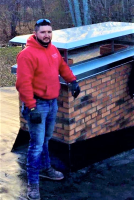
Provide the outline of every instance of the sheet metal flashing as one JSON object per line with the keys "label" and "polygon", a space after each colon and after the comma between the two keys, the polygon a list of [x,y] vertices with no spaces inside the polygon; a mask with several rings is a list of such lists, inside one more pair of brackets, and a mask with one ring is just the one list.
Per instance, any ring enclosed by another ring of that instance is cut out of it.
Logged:
{"label": "sheet metal flashing", "polygon": [[[95,24],[77,27],[70,28],[58,30],[54,30],[53,33],[53,37],[52,42],[57,48],[61,49],[65,49],[67,50],[77,48],[81,46],[87,45],[93,43],[102,41],[119,37],[131,34],[134,34],[134,23],[120,22],[114,22],[110,21],[112,22],[106,22]],[[27,35],[25,35],[17,36],[10,40],[9,43],[16,44],[26,44],[27,40],[31,34]]]}
{"label": "sheet metal flashing", "polygon": [[[113,53],[113,54],[98,58],[97,58],[90,60],[79,63],[72,65],[71,69],[76,77],[77,75],[77,80],[79,81],[84,78],[95,75],[96,74],[104,71],[109,69],[110,68],[114,67],[121,64],[122,63],[126,62],[130,62],[130,61],[134,60],[134,47],[131,47],[131,48],[123,50],[119,52]],[[17,68],[17,64],[16,64],[11,67],[11,73],[16,74]],[[61,77],[60,80],[63,84],[65,82]]]}

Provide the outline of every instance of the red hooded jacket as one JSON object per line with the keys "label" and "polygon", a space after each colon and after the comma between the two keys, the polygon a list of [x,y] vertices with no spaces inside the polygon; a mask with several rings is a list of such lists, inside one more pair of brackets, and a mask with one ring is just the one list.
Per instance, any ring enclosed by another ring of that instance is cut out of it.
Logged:
{"label": "red hooded jacket", "polygon": [[60,88],[59,75],[63,77],[66,82],[71,82],[76,79],[69,67],[63,59],[60,54],[58,50],[55,46],[50,43],[47,48],[46,48],[42,46],[35,40],[34,35],[31,35],[27,41],[26,48],[24,49],[18,54],[17,59],[17,74],[16,87],[19,93],[20,97],[20,98],[25,104],[28,108],[31,108],[36,107],[36,99],[34,99],[34,95],[38,96],[45,99],[53,99],[58,97],[59,95]]}

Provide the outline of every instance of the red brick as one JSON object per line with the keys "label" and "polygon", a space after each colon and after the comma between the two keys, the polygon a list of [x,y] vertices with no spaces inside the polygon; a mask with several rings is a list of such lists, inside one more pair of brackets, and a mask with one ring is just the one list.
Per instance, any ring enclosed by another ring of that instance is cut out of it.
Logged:
{"label": "red brick", "polygon": [[69,136],[73,135],[75,133],[74,129],[70,130],[69,130],[68,134],[66,131],[64,134],[64,135]]}
{"label": "red brick", "polygon": [[70,103],[70,102],[74,101],[74,97],[72,96],[68,98],[68,102]]}
{"label": "red brick", "polygon": [[111,76],[107,77],[106,77],[102,79],[102,83],[106,82],[110,80],[111,80]]}
{"label": "red brick", "polygon": [[111,86],[112,88],[111,80],[107,81],[106,84],[107,86]]}
{"label": "red brick", "polygon": [[102,118],[101,115],[98,115],[96,118],[97,121],[101,119]]}
{"label": "red brick", "polygon": [[115,107],[110,111],[113,112],[119,110],[119,106],[117,106]]}
{"label": "red brick", "polygon": [[102,128],[98,131],[96,132],[97,136],[100,135],[105,134],[107,131],[105,126],[104,128]]}
{"label": "red brick", "polygon": [[57,133],[65,135],[63,134],[68,135],[69,135],[69,130],[65,130],[63,129],[57,128]]}
{"label": "red brick", "polygon": [[85,113],[83,113],[75,117],[75,121],[77,121],[83,118],[85,118]]}
{"label": "red brick", "polygon": [[108,106],[107,105],[107,110],[109,110],[115,107],[115,103],[112,104]]}
{"label": "red brick", "polygon": [[121,66],[117,68],[116,67],[116,72],[120,72],[124,70],[125,65]]}
{"label": "red brick", "polygon": [[85,123],[85,119],[81,119],[80,121],[82,125],[83,124]]}
{"label": "red brick", "polygon": [[74,107],[70,108],[69,109],[69,113],[75,112],[74,111]]}
{"label": "red brick", "polygon": [[66,91],[62,91],[62,96],[67,97],[69,96],[69,93]]}
{"label": "red brick", "polygon": [[114,117],[113,121],[115,122],[120,119],[120,116],[118,115]]}
{"label": "red brick", "polygon": [[91,133],[87,134],[86,139],[89,139],[97,136],[97,134],[95,133],[89,134]]}
{"label": "red brick", "polygon": [[69,108],[70,107],[69,104],[70,103],[64,102],[63,103],[63,107],[65,108]]}
{"label": "red brick", "polygon": [[55,126],[59,128],[63,128],[62,125],[62,123],[56,123],[56,125]]}
{"label": "red brick", "polygon": [[104,102],[109,100],[111,98],[108,96],[105,97],[101,100]]}
{"label": "red brick", "polygon": [[105,117],[110,114],[110,111],[108,111],[104,113],[103,112],[102,117]]}
{"label": "red brick", "polygon": [[127,119],[131,117],[132,113],[127,113],[129,114],[125,114],[124,119]]}
{"label": "red brick", "polygon": [[110,129],[112,131],[118,130],[119,128],[119,124],[115,126]]}
{"label": "red brick", "polygon": [[60,96],[58,98],[59,100],[64,102],[68,102],[70,100],[66,97]]}
{"label": "red brick", "polygon": [[98,80],[94,82],[90,85],[93,87],[94,87],[101,84],[101,80]]}
{"label": "red brick", "polygon": [[126,89],[126,85],[124,84],[122,85],[120,85],[120,89]]}
{"label": "red brick", "polygon": [[82,108],[81,109],[81,113],[85,112],[91,108],[91,104],[90,104],[86,106]]}
{"label": "red brick", "polygon": [[105,113],[107,111],[106,107],[105,107],[101,109],[101,113]]}
{"label": "red brick", "polygon": [[118,110],[116,111],[116,115],[124,116],[123,111],[121,108],[120,110]]}
{"label": "red brick", "polygon": [[86,85],[86,81],[82,81],[80,82],[79,83],[80,88],[81,86]]}
{"label": "red brick", "polygon": [[102,99],[105,95],[106,97],[106,93],[100,93],[99,95],[98,93],[97,100],[100,99]]}
{"label": "red brick", "polygon": [[120,76],[116,78],[116,82],[120,82],[122,80],[122,76]]}
{"label": "red brick", "polygon": [[115,83],[115,79],[112,79],[111,82],[111,84],[114,84]]}
{"label": "red brick", "polygon": [[113,69],[111,70],[107,72],[106,71],[106,76],[109,76],[114,74],[115,73],[115,69]]}
{"label": "red brick", "polygon": [[86,139],[86,133],[84,133],[84,134],[80,136],[77,140],[78,141],[82,141]]}
{"label": "red brick", "polygon": [[112,113],[105,118],[108,120],[109,120],[113,118],[113,120],[116,115],[115,111],[114,113]]}
{"label": "red brick", "polygon": [[97,90],[101,90],[102,88],[106,87],[106,83],[103,83],[97,86]]}
{"label": "red brick", "polygon": [[92,95],[94,97],[98,96],[100,93],[100,91],[95,91],[97,92],[93,92]]}
{"label": "red brick", "polygon": [[96,92],[96,88],[94,87],[95,88],[91,88],[87,90],[86,89],[86,94],[93,94],[91,93]]}
{"label": "red brick", "polygon": [[91,131],[89,131],[86,135],[86,139],[88,139],[96,136],[94,133],[93,135]]}
{"label": "red brick", "polygon": [[77,132],[85,128],[85,124],[83,124],[75,128],[75,132]]}
{"label": "red brick", "polygon": [[57,138],[63,140],[64,138],[65,137],[61,134],[53,132],[53,138]]}
{"label": "red brick", "polygon": [[69,109],[61,107],[60,108],[59,106],[58,111],[66,113],[69,113]]}
{"label": "red brick", "polygon": [[110,90],[111,88],[107,86],[108,87],[102,88],[102,92],[106,92]]}
{"label": "red brick", "polygon": [[97,121],[97,125],[100,125],[104,123],[105,121],[104,117],[103,119]]}
{"label": "red brick", "polygon": [[62,113],[58,111],[57,113],[57,117],[63,117],[63,114]]}
{"label": "red brick", "polygon": [[91,88],[91,84],[86,84],[88,85],[85,85],[81,87],[81,91],[84,91]]}
{"label": "red brick", "polygon": [[92,129],[92,133],[94,133],[100,130],[101,128],[101,126],[98,126]]}
{"label": "red brick", "polygon": [[70,107],[74,107],[75,105],[79,105],[81,103],[80,99],[75,99],[75,101],[70,102],[69,105]]}
{"label": "red brick", "polygon": [[69,113],[63,113],[63,118],[69,119],[70,116]]}
{"label": "red brick", "polygon": [[120,82],[116,82],[114,85],[114,86],[117,91],[117,87],[118,89],[120,85]]}
{"label": "red brick", "polygon": [[93,108],[94,107],[95,107],[101,104],[101,99],[99,100],[95,99],[97,100],[95,101],[91,104]]}
{"label": "red brick", "polygon": [[96,78],[92,78],[87,80],[86,79],[86,84],[92,83],[92,82],[96,81]]}
{"label": "red brick", "polygon": [[92,129],[96,127],[97,126],[96,123],[93,123],[92,125]]}
{"label": "red brick", "polygon": [[103,108],[104,107],[103,104],[101,104],[97,106],[97,110],[99,110]]}
{"label": "red brick", "polygon": [[74,112],[70,114],[70,118],[73,118],[79,115],[80,113],[80,109],[76,111],[74,111]]}
{"label": "red brick", "polygon": [[96,112],[95,111],[92,115],[92,118],[96,117],[98,113]]}
{"label": "red brick", "polygon": [[96,111],[96,107],[95,107],[93,108],[92,108],[88,110],[87,109],[86,115],[88,115],[94,113]]}
{"label": "red brick", "polygon": [[81,125],[81,121],[80,120],[76,122],[76,126],[80,126]]}
{"label": "red brick", "polygon": [[85,118],[85,122],[90,121],[91,117],[91,115],[90,115],[86,117]]}
{"label": "red brick", "polygon": [[64,130],[71,130],[75,128],[76,127],[76,123],[68,125],[64,125]]}
{"label": "red brick", "polygon": [[103,73],[101,74],[100,74],[96,76],[97,80],[102,79],[105,77],[104,73]]}
{"label": "red brick", "polygon": [[85,123],[86,125],[87,126],[88,126],[94,123],[95,121],[96,123],[96,118],[94,118],[90,120]]}
{"label": "red brick", "polygon": [[119,96],[115,96],[117,97],[112,98],[112,103],[117,101],[121,98]]}
{"label": "red brick", "polygon": [[67,141],[75,140],[81,135],[80,131],[74,135],[67,137],[68,136],[64,136],[64,140]]}

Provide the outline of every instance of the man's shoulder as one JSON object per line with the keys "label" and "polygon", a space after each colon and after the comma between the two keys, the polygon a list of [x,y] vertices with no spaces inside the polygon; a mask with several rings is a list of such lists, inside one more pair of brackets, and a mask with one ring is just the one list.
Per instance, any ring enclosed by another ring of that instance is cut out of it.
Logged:
{"label": "man's shoulder", "polygon": [[30,49],[32,48],[29,46],[27,47],[26,47],[21,51],[19,53],[17,57],[21,58],[22,57],[29,58],[27,57],[32,56],[33,53],[34,55],[34,51]]}

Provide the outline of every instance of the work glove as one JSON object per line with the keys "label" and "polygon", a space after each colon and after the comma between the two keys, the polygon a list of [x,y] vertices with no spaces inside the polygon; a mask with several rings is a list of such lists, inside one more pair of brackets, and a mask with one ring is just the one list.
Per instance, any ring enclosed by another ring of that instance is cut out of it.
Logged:
{"label": "work glove", "polygon": [[80,88],[77,82],[76,81],[72,81],[71,84],[71,89],[72,95],[74,98],[78,98],[76,97],[78,96],[80,92]]}
{"label": "work glove", "polygon": [[30,108],[30,122],[36,124],[40,124],[42,122],[41,113],[37,111],[37,109],[36,108],[32,108],[31,110]]}

